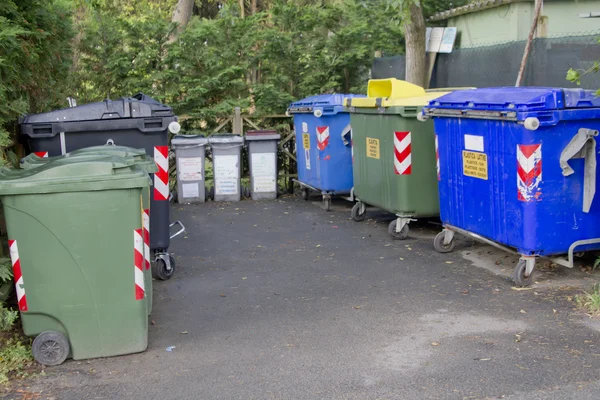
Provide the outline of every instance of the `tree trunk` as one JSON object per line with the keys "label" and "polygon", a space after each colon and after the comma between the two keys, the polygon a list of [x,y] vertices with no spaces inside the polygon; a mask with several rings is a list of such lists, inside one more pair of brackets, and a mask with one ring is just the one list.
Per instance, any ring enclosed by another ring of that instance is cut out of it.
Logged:
{"label": "tree trunk", "polygon": [[171,34],[167,43],[171,43],[176,40],[177,36],[183,31],[193,15],[194,0],[178,0],[177,4],[173,12],[172,18],[172,22],[177,23],[177,27],[176,31]]}
{"label": "tree trunk", "polygon": [[241,18],[245,18],[245,4],[244,0],[239,0],[240,10],[240,16]]}
{"label": "tree trunk", "polygon": [[251,14],[254,15],[257,11],[257,0],[252,0],[251,5]]}
{"label": "tree trunk", "polygon": [[421,6],[412,3],[409,10],[410,15],[410,19],[404,23],[406,47],[406,75],[405,80],[414,84],[424,87],[426,86],[426,78],[425,48],[426,28]]}

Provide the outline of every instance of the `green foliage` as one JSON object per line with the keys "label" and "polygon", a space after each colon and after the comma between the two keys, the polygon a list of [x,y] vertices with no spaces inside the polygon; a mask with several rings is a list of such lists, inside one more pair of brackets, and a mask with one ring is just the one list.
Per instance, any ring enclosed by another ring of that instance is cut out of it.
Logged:
{"label": "green foliage", "polygon": [[[567,71],[566,79],[578,85],[582,84],[581,83],[581,78],[585,75],[592,73],[598,73],[600,70],[600,61],[595,61],[591,67],[586,70],[575,70],[571,68]],[[599,88],[595,94],[600,95],[600,89]]]}
{"label": "green foliage", "polygon": [[9,382],[9,378],[16,376],[17,377],[23,377],[25,374],[24,369],[32,365],[33,361],[30,346],[24,344],[19,340],[15,338],[10,338],[2,344],[0,351],[0,384],[5,384]]}
{"label": "green foliage", "polygon": [[10,331],[13,327],[19,316],[19,312],[17,310],[13,310],[6,308],[0,303],[0,332],[6,332]]}
{"label": "green foliage", "polygon": [[594,284],[589,292],[584,292],[584,294],[576,296],[576,301],[579,307],[583,309],[588,313],[592,315],[596,315],[600,314],[600,284]]}
{"label": "green foliage", "polygon": [[11,143],[10,134],[14,133],[17,117],[26,112],[40,112],[65,103],[67,78],[71,60],[70,42],[72,35],[70,16],[66,9],[53,0],[2,0],[0,4],[0,104],[0,146],[6,146]]}

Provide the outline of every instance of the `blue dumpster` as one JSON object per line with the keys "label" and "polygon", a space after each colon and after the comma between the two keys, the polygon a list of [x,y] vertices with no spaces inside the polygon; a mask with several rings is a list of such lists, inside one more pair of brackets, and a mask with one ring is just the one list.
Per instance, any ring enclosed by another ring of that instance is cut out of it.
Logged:
{"label": "blue dumpster", "polygon": [[324,209],[329,210],[332,195],[347,195],[351,193],[353,185],[351,139],[350,118],[348,113],[344,111],[343,102],[344,98],[365,97],[364,95],[330,94],[309,97],[291,104],[288,109],[288,114],[293,114],[296,137],[296,148],[298,171],[298,182],[303,188],[302,194],[304,199],[308,199],[308,190],[314,190],[322,193]]}
{"label": "blue dumpster", "polygon": [[[435,237],[434,246],[438,252],[453,251],[455,232],[520,254],[521,258],[514,272],[515,283],[521,287],[531,283],[536,256],[548,257],[560,265],[572,268],[574,253],[600,249],[600,199],[595,199],[597,150],[595,139],[600,128],[600,99],[593,92],[579,89],[567,89],[532,87],[518,88],[512,87],[457,91],[432,101],[424,111],[425,117],[434,117],[438,162],[438,173],[441,217],[445,230]],[[561,254],[567,254],[567,259],[554,257]]]}

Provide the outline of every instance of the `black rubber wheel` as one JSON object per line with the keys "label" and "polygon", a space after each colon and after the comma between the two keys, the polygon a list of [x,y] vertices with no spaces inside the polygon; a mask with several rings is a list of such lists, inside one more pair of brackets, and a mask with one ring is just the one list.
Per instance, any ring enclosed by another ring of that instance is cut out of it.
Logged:
{"label": "black rubber wheel", "polygon": [[165,261],[159,257],[156,261],[153,266],[153,276],[157,279],[165,281],[170,279],[173,275],[176,267],[175,259],[169,255],[170,262],[171,268],[170,270],[167,269]]}
{"label": "black rubber wheel", "polygon": [[393,220],[389,225],[388,228],[388,232],[392,237],[393,239],[398,240],[403,240],[407,238],[408,237],[409,229],[410,229],[408,224],[405,224],[403,228],[402,228],[400,232],[396,232],[397,220]]}
{"label": "black rubber wheel", "polygon": [[449,253],[453,251],[455,246],[455,240],[453,236],[452,240],[448,244],[444,244],[444,239],[445,233],[446,232],[442,231],[435,236],[433,244],[434,246],[435,251],[436,251],[440,253]]}
{"label": "black rubber wheel", "polygon": [[302,189],[301,195],[303,200],[307,201],[309,197],[309,193],[307,189]]}
{"label": "black rubber wheel", "polygon": [[351,216],[353,220],[359,222],[364,220],[366,216],[366,207],[365,209],[361,214],[360,212],[362,207],[362,203],[358,202],[356,203],[355,203],[351,210]]}
{"label": "black rubber wheel", "polygon": [[330,211],[331,209],[331,198],[324,198],[322,204],[323,202],[323,209],[326,211]]}
{"label": "black rubber wheel", "polygon": [[53,331],[46,331],[37,336],[34,340],[32,346],[32,353],[35,360],[40,364],[47,366],[54,366],[62,364],[68,356],[70,351],[70,346],[68,341],[65,336],[61,333]]}
{"label": "black rubber wheel", "polygon": [[517,264],[514,271],[514,277],[515,285],[519,287],[525,287],[530,285],[533,281],[533,272],[528,276],[525,275],[526,271],[526,261],[521,259]]}

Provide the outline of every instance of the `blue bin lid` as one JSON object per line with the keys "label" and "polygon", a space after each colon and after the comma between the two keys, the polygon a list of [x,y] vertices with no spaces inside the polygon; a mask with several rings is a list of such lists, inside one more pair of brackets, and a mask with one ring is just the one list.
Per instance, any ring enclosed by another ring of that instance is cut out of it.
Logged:
{"label": "blue bin lid", "polygon": [[[366,95],[346,94],[324,94],[322,95],[311,96],[290,104],[288,111],[290,113],[312,112],[315,108],[319,108],[323,109],[328,108],[334,108],[338,111],[342,111],[344,98],[366,97]],[[337,107],[341,107],[338,110]]]}
{"label": "blue bin lid", "polygon": [[521,111],[519,112],[580,108],[589,108],[600,107],[600,99],[593,90],[552,88],[546,87],[497,87],[495,88],[486,88],[458,91],[453,92],[430,102],[429,107],[435,109],[460,109]]}

